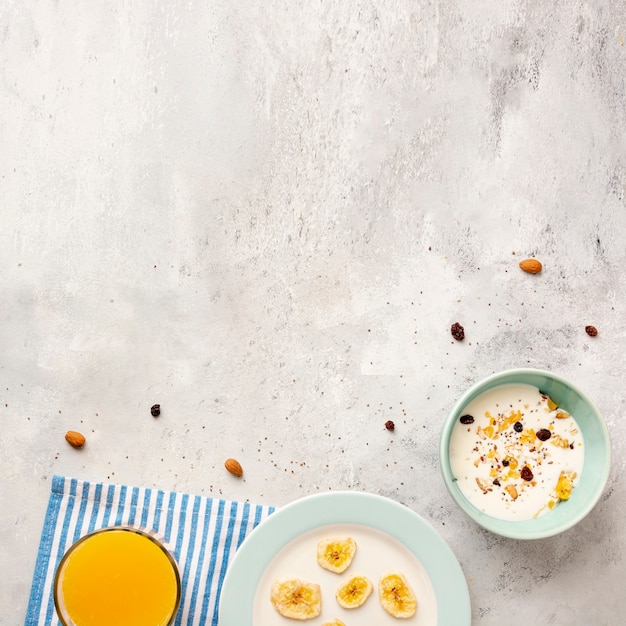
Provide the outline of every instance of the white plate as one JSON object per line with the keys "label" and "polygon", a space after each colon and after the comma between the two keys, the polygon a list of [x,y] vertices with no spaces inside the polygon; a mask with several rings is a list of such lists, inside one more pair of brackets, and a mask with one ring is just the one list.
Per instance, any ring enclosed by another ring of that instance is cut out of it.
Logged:
{"label": "white plate", "polygon": [[[418,610],[414,617],[400,621],[408,626],[469,626],[471,622],[471,609],[466,581],[456,557],[441,536],[422,518],[410,509],[394,501],[377,495],[358,492],[332,492],[307,497],[287,505],[274,513],[250,533],[238,550],[226,573],[221,593],[218,626],[293,626],[296,622],[282,617],[274,610],[269,599],[269,589],[273,580],[279,577],[299,577],[316,582],[322,587],[323,611],[318,618],[305,622],[311,626],[318,626],[326,620],[339,618],[353,626],[368,626],[373,623],[397,626],[399,622],[384,612],[375,596],[378,578],[387,570],[396,569],[404,572],[418,598]],[[316,559],[316,546],[319,539],[350,533],[357,541],[357,554],[350,568],[341,576],[319,568]],[[371,578],[375,588],[371,598],[359,609],[349,611],[338,606],[334,598],[334,590],[351,574],[361,573]]]}

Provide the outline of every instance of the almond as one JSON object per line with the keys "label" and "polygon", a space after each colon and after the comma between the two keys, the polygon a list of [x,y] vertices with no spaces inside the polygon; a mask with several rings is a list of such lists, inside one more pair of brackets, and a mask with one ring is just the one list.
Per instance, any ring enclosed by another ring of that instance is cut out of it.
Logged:
{"label": "almond", "polygon": [[239,477],[243,475],[243,470],[241,465],[236,459],[230,458],[225,461],[224,465],[227,470],[234,475]]}
{"label": "almond", "polygon": [[526,259],[520,262],[519,265],[520,268],[527,273],[536,274],[542,271],[542,266],[541,262],[536,259]]}
{"label": "almond", "polygon": [[85,436],[80,433],[76,431],[66,431],[65,438],[68,443],[75,448],[81,448],[85,444],[86,440]]}

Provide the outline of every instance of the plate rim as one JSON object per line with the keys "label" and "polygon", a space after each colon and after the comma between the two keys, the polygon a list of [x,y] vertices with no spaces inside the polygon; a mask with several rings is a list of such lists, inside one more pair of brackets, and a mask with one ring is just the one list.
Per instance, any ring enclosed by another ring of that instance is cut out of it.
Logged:
{"label": "plate rim", "polygon": [[[332,491],[304,496],[279,508],[249,533],[237,550],[226,571],[221,590],[218,609],[218,626],[253,626],[253,613],[254,597],[263,573],[275,555],[289,542],[304,533],[324,525],[349,523],[365,525],[383,532],[397,539],[419,560],[429,576],[437,602],[437,625],[471,626],[471,605],[467,581],[457,557],[441,534],[428,522],[411,508],[393,499],[375,493],[352,491]],[[450,603],[451,594],[456,598]]]}

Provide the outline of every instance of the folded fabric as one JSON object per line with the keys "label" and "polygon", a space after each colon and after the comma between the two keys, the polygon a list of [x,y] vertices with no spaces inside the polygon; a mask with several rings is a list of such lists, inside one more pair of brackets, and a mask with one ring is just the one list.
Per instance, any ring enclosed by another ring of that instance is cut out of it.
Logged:
{"label": "folded fabric", "polygon": [[182,588],[181,606],[175,622],[176,626],[217,626],[219,597],[225,573],[229,562],[248,533],[274,511],[274,507],[206,497],[177,492],[113,484],[92,483],[67,477],[54,476],[41,537],[27,612],[25,626],[51,626],[60,624],[54,609],[53,582],[56,568],[66,550],[81,536],[96,529],[114,525],[131,525],[154,531],[164,538],[171,547],[180,569]]}

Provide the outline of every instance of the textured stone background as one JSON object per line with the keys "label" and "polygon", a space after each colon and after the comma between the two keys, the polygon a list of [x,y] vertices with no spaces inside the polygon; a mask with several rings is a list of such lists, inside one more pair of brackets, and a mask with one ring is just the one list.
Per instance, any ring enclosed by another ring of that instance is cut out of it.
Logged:
{"label": "textured stone background", "polygon": [[[318,491],[356,489],[393,497],[425,517],[449,543],[468,577],[475,625],[622,625],[626,498],[622,476],[626,446],[624,374],[626,230],[626,1],[408,0],[198,2],[5,0],[0,7],[0,468],[3,475],[0,514],[0,624],[22,623],[52,473],[280,505]],[[462,390],[493,371],[520,366],[549,368],[579,384],[603,411],[612,435],[615,464],[603,500],[580,525],[558,538],[520,544],[480,530],[455,509],[440,477],[436,447],[442,421]],[[525,275],[516,264],[532,254],[545,263],[542,275]],[[68,428],[86,432],[88,445],[76,452],[62,438]],[[245,468],[244,480],[233,479],[222,467],[225,457],[236,456]],[[453,342],[448,329],[455,320],[466,326],[466,342]],[[155,401],[163,406],[158,421],[149,415]],[[593,340],[584,333],[586,323],[601,331]],[[394,434],[383,429],[387,418],[396,421]]]}

